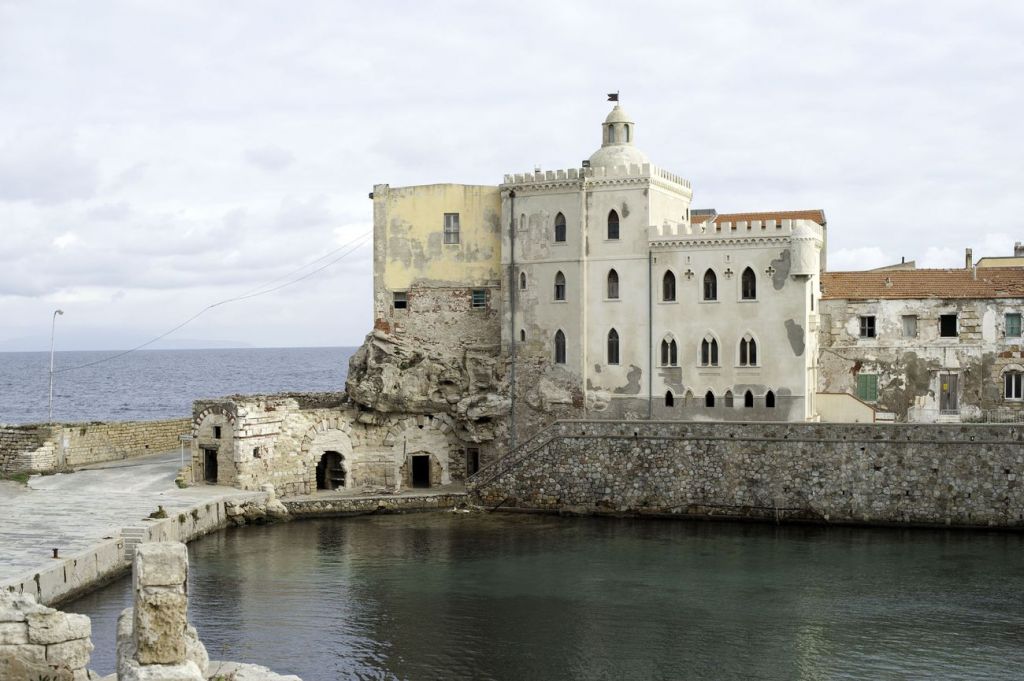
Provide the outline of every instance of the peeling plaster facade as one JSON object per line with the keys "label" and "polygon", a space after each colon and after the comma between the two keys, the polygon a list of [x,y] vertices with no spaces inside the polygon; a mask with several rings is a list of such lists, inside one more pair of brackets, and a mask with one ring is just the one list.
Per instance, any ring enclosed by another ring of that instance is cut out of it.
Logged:
{"label": "peeling plaster facade", "polygon": [[[822,300],[821,309],[819,391],[858,394],[858,375],[877,376],[877,408],[894,413],[899,421],[938,422],[1021,420],[1024,416],[1024,401],[1005,397],[1005,373],[1024,372],[1024,344],[1020,335],[1007,335],[1006,316],[1024,312],[1024,298],[950,299],[934,298],[849,300],[841,298]],[[940,316],[955,315],[957,336],[940,336]],[[874,318],[875,337],[861,337],[861,318]],[[906,335],[903,321],[913,317],[916,336]]]}

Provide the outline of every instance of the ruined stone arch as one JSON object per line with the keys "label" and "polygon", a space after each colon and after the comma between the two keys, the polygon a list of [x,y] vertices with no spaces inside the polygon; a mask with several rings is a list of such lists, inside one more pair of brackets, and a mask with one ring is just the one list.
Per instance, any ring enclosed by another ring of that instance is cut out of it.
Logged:
{"label": "ruined stone arch", "polygon": [[413,457],[426,456],[430,458],[430,486],[450,484],[452,477],[452,462],[461,461],[462,444],[456,435],[453,421],[447,414],[411,416],[397,420],[389,429],[384,439],[384,444],[391,447],[393,465],[396,467],[396,478],[403,489],[413,485]]}
{"label": "ruined stone arch", "polygon": [[210,415],[218,415],[224,418],[228,425],[233,429],[235,425],[236,419],[234,413],[220,405],[211,405],[193,416],[193,420],[191,434],[194,440],[197,438],[204,422]]}

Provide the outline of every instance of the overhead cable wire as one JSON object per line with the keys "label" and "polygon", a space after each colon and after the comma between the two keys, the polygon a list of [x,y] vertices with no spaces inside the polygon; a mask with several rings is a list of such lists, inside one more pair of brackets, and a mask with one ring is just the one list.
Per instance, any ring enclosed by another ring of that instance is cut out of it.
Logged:
{"label": "overhead cable wire", "polygon": [[[297,268],[286,274],[270,280],[239,295],[210,304],[192,316],[165,332],[133,348],[87,363],[55,370],[54,373],[62,373],[86,368],[117,359],[147,347],[179,330],[210,310],[220,306],[261,296],[277,291],[305,280],[339,262],[363,245],[372,235],[372,231],[367,231],[355,238],[324,255]],[[269,288],[270,285],[293,276],[297,273],[340,252],[341,253],[319,267],[299,277]]]}

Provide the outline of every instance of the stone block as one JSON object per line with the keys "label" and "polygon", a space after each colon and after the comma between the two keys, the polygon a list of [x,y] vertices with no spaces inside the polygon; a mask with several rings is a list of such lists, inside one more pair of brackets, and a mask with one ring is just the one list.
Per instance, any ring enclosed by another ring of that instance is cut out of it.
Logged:
{"label": "stone block", "polygon": [[0,645],[16,645],[28,643],[28,625],[24,622],[0,622]]}
{"label": "stone block", "polygon": [[76,639],[83,639],[91,636],[91,623],[87,615],[73,614],[52,610],[48,612],[32,613],[27,616],[29,638],[32,643],[43,644],[53,644]]}
{"label": "stone block", "polygon": [[179,664],[185,660],[186,646],[185,642],[187,598],[183,590],[177,591],[161,588],[143,588],[136,592],[133,627],[136,651],[135,656],[142,665],[155,664]]}
{"label": "stone block", "polygon": [[37,612],[45,612],[47,608],[37,603],[34,597],[28,594],[3,592],[5,593],[0,593],[0,622],[22,622],[26,621],[27,614]]}
{"label": "stone block", "polygon": [[56,666],[65,666],[71,669],[83,668],[87,665],[94,646],[88,638],[84,638],[46,646],[46,657],[48,664]]}
{"label": "stone block", "polygon": [[118,681],[204,681],[204,676],[195,663],[188,661],[180,664],[170,665],[161,664],[155,665],[140,665],[136,663],[126,665],[119,670]]}
{"label": "stone block", "polygon": [[187,582],[188,568],[187,546],[178,542],[154,542],[141,544],[136,549],[133,572],[135,588],[154,586],[178,586]]}
{"label": "stone block", "polygon": [[[45,664],[46,660],[46,648],[42,645],[33,645],[0,645],[0,661],[16,657],[32,663]],[[0,678],[6,679],[6,676],[0,675]]]}

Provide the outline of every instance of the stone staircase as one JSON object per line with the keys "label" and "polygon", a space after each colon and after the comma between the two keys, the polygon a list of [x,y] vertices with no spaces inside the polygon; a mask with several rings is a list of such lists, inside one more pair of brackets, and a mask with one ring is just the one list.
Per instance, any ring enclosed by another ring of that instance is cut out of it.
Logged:
{"label": "stone staircase", "polygon": [[121,534],[124,541],[124,557],[127,562],[133,561],[135,556],[135,552],[138,545],[148,540],[148,527],[135,526],[122,528]]}

